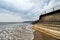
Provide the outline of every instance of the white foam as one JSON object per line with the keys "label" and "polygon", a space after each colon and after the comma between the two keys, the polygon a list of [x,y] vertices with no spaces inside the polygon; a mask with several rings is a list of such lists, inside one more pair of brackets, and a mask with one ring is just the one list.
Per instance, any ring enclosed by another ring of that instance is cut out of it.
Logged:
{"label": "white foam", "polygon": [[32,25],[28,24],[24,25],[26,24],[11,24],[9,25],[2,25],[0,29],[0,40],[33,40],[34,36],[33,34],[33,30],[31,29]]}

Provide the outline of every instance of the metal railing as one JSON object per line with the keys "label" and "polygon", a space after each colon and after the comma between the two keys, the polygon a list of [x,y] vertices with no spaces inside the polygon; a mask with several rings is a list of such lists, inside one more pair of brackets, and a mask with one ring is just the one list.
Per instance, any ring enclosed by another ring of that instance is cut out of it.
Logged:
{"label": "metal railing", "polygon": [[60,5],[59,5],[57,6],[56,6],[47,10],[42,12],[41,15],[51,12],[55,11],[60,9]]}

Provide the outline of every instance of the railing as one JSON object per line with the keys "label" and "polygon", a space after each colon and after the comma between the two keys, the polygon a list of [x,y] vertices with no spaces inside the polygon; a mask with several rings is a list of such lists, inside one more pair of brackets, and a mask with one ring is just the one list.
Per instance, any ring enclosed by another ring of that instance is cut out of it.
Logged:
{"label": "railing", "polygon": [[59,5],[57,6],[56,6],[45,11],[41,13],[41,15],[44,14],[55,11],[60,9],[60,5]]}

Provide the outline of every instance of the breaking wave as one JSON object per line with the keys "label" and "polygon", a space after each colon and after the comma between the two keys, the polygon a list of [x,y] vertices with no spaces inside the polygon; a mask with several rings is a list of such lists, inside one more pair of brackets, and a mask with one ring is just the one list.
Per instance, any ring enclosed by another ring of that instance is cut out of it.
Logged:
{"label": "breaking wave", "polygon": [[35,32],[31,29],[32,25],[27,23],[16,23],[18,24],[13,24],[1,25],[0,28],[0,40],[33,40],[34,37],[33,32]]}

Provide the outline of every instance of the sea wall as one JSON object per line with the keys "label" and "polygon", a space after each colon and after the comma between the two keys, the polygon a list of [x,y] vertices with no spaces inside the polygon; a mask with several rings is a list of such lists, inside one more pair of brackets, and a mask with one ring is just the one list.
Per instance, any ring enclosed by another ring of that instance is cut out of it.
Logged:
{"label": "sea wall", "polygon": [[[33,40],[60,40],[60,39],[57,39],[56,37],[54,37],[51,35],[52,33],[54,35],[57,36],[54,34],[55,32],[54,32],[55,31],[54,28],[57,28],[58,26],[55,25],[55,24],[60,24],[60,10],[57,10],[57,11],[53,11],[54,12],[46,13],[46,14],[40,15],[39,20],[33,22],[33,24],[36,24],[31,28],[37,31],[34,31],[33,35],[34,34],[34,39]],[[53,25],[48,24],[48,23],[51,23],[52,24],[52,23],[55,23]],[[51,30],[53,29],[54,31],[52,32]],[[51,29],[48,28],[50,27]],[[47,29],[49,29],[49,31]],[[47,23],[47,24],[44,23]],[[49,26],[47,27],[47,26]],[[48,34],[48,33],[50,33]],[[58,34],[56,33],[56,34]],[[48,24],[48,25],[47,25]],[[39,26],[38,25],[39,25]],[[54,25],[54,26],[53,26]],[[59,27],[60,27],[60,26]],[[46,31],[45,30],[46,30]],[[54,32],[54,33],[53,33]]]}
{"label": "sea wall", "polygon": [[60,10],[59,10],[57,11],[56,11],[49,13],[41,15],[40,16],[39,21],[42,22],[60,22]]}

